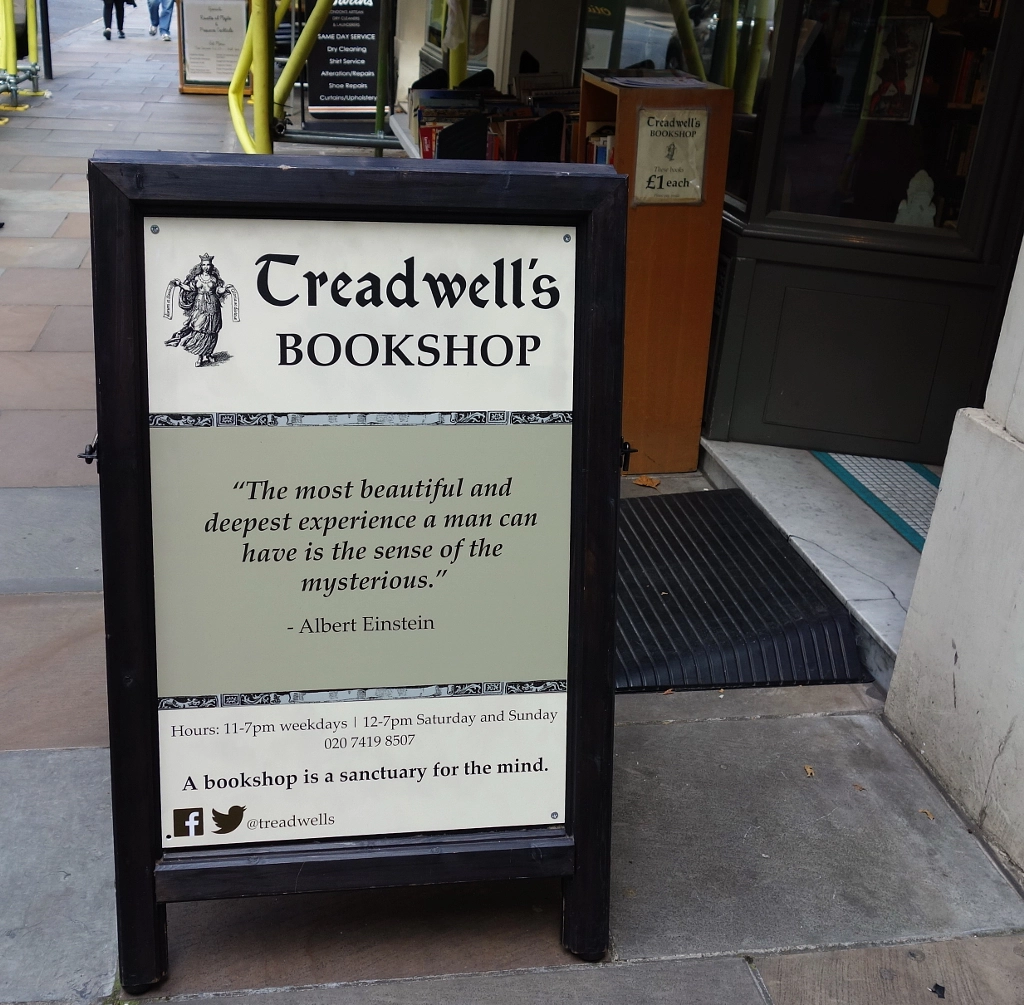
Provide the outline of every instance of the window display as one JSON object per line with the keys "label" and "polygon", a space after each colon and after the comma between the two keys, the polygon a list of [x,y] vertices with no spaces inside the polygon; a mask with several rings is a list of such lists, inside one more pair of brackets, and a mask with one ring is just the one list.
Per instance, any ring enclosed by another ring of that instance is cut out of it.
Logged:
{"label": "window display", "polygon": [[807,0],[800,32],[773,195],[775,210],[917,227],[956,227],[985,101],[1001,20],[1002,0],[862,0]]}

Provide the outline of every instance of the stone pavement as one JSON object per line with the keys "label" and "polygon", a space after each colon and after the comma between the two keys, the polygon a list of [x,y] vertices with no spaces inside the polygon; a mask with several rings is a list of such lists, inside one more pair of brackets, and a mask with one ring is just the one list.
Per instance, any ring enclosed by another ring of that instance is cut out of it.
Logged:
{"label": "stone pavement", "polygon": [[[583,965],[559,948],[559,887],[551,882],[466,885],[169,905],[171,976],[150,999],[257,993],[266,1005],[450,1002],[692,1003],[696,1005],[909,1005],[937,1001],[932,985],[944,985],[946,1000],[1001,1005],[1024,1001],[1024,900],[881,719],[881,694],[871,685],[743,691],[620,696],[617,706],[613,867],[613,948],[605,964]],[[75,458],[94,431],[85,160],[97,148],[230,149],[225,99],[179,96],[173,47],[147,37],[143,8],[127,12],[128,40],[105,42],[91,25],[55,43],[53,93],[0,131],[0,374],[0,1002],[98,1002],[117,993],[95,472]],[[705,489],[700,477],[664,476],[659,492]]]}

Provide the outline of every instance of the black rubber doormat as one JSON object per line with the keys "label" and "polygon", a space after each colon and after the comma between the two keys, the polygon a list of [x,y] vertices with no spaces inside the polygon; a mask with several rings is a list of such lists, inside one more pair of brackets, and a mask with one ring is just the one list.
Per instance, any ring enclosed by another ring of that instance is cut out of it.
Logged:
{"label": "black rubber doormat", "polygon": [[622,500],[620,513],[618,573],[616,686],[619,691],[850,682],[865,680],[848,611],[747,496],[739,489],[711,491]]}

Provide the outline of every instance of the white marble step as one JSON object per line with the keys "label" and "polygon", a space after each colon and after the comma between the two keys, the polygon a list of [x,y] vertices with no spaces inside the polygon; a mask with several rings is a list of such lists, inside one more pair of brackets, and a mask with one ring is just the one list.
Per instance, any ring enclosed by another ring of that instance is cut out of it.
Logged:
{"label": "white marble step", "polygon": [[807,451],[746,443],[703,440],[703,472],[716,487],[740,487],[751,497],[849,609],[855,622],[862,662],[880,684],[887,689],[902,633],[920,557],[916,550]]}

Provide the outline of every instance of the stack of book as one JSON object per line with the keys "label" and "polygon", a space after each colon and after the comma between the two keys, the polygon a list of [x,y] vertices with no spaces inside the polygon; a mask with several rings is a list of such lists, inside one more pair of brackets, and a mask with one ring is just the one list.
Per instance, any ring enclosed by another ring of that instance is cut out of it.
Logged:
{"label": "stack of book", "polygon": [[615,164],[615,124],[611,122],[587,122],[587,162],[598,164]]}
{"label": "stack of book", "polygon": [[436,157],[437,135],[446,127],[482,110],[482,95],[477,91],[442,90],[410,90],[410,125],[415,128],[422,158],[429,159]]}
{"label": "stack of book", "polygon": [[993,56],[993,52],[987,48],[969,49],[965,48],[961,56],[948,106],[952,108],[968,108],[983,105],[987,91]]}
{"label": "stack of book", "polygon": [[561,155],[562,161],[571,159],[574,132],[579,116],[579,89],[561,86],[562,76],[535,74],[516,78],[517,92],[515,96],[503,94],[495,90],[445,89],[410,89],[408,104],[410,126],[419,146],[421,157],[431,159],[437,156],[439,137],[443,130],[472,116],[485,115],[488,121],[486,159],[515,161],[518,150],[518,138],[523,126],[556,111],[564,115],[565,127]]}

